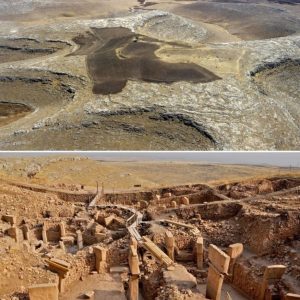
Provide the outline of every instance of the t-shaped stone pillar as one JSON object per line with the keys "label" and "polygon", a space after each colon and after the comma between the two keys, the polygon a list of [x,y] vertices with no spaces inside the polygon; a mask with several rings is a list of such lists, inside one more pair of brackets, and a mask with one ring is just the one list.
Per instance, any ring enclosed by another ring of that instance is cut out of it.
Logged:
{"label": "t-shaped stone pillar", "polygon": [[243,244],[239,243],[235,243],[237,244],[231,244],[228,249],[227,252],[228,256],[229,254],[230,259],[229,272],[228,270],[229,276],[231,277],[231,281],[233,279],[232,277],[233,273],[234,265],[238,257],[242,255],[243,251]]}
{"label": "t-shaped stone pillar", "polygon": [[174,256],[175,244],[175,240],[173,235],[170,231],[166,231],[165,234],[165,242],[168,256],[174,261]]}
{"label": "t-shaped stone pillar", "polygon": [[64,292],[65,288],[65,279],[69,270],[70,266],[71,265],[67,262],[59,259],[55,259],[53,258],[51,259],[46,261],[48,265],[49,270],[54,272],[58,274],[59,278],[59,292],[62,293]]}
{"label": "t-shaped stone pillar", "polygon": [[268,287],[269,281],[270,280],[277,280],[281,279],[281,278],[284,273],[286,269],[287,268],[283,265],[270,265],[272,266],[267,266],[265,269],[260,292],[259,300],[264,300],[266,291]]}
{"label": "t-shaped stone pillar", "polygon": [[224,274],[227,274],[229,266],[230,261],[230,257],[216,246],[211,244],[210,245],[208,251],[208,257],[210,262],[209,265],[207,281],[206,297],[213,300],[221,300],[221,291],[224,278]]}
{"label": "t-shaped stone pillar", "polygon": [[82,232],[79,230],[76,231],[77,239],[77,245],[79,250],[81,250],[83,247],[83,241]]}
{"label": "t-shaped stone pillar", "polygon": [[131,237],[130,240],[130,245],[133,245],[136,250],[138,246],[138,244],[137,240],[133,237]]}
{"label": "t-shaped stone pillar", "polygon": [[198,237],[196,243],[196,258],[197,268],[201,270],[203,269],[204,251],[204,244],[203,237]]}
{"label": "t-shaped stone pillar", "polygon": [[26,225],[23,225],[23,235],[25,240],[30,241],[31,236],[30,235],[30,230],[28,226],[29,225],[24,224]]}
{"label": "t-shaped stone pillar", "polygon": [[45,244],[48,244],[47,231],[46,225],[44,223],[42,230],[42,239]]}
{"label": "t-shaped stone pillar", "polygon": [[189,198],[185,197],[182,197],[181,201],[183,205],[189,205]]}
{"label": "t-shaped stone pillar", "polygon": [[95,254],[96,260],[96,269],[98,273],[105,273],[107,269],[107,265],[106,261],[107,255],[107,249],[104,248],[99,246],[95,246],[94,248],[93,246],[93,250]]}
{"label": "t-shaped stone pillar", "polygon": [[139,290],[139,274],[140,276],[139,261],[137,251],[137,250],[134,245],[130,245],[129,250],[129,254],[128,258],[130,270],[129,289],[129,300],[138,300]]}
{"label": "t-shaped stone pillar", "polygon": [[177,206],[177,202],[173,200],[172,202],[171,200],[171,208],[176,208]]}
{"label": "t-shaped stone pillar", "polygon": [[62,237],[66,236],[65,223],[64,222],[60,222],[60,225],[59,223],[61,237]]}
{"label": "t-shaped stone pillar", "polygon": [[18,228],[14,225],[7,230],[8,235],[15,239],[16,244],[17,243],[21,242],[20,241],[19,231]]}

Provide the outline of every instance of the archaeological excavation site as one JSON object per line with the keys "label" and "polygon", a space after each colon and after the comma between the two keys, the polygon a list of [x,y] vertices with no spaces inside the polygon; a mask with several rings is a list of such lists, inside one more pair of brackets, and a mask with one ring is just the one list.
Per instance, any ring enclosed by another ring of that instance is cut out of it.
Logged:
{"label": "archaeological excavation site", "polygon": [[36,184],[1,181],[0,208],[0,300],[13,299],[47,300],[94,299],[164,300],[171,299],[224,299],[283,300],[300,299],[300,177],[282,176],[238,181],[219,185],[195,184],[120,192],[106,191],[105,185],[99,184],[97,190],[91,191],[81,184],[50,187]]}

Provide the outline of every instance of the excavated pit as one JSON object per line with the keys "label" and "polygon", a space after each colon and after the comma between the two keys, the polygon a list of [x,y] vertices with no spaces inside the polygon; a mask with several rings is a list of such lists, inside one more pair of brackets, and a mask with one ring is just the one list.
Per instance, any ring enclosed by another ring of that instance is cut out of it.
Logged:
{"label": "excavated pit", "polygon": [[[191,121],[186,117],[161,113],[155,110],[153,111],[139,111],[135,112],[125,111],[114,114],[104,115],[90,114],[83,120],[74,124],[63,125],[55,127],[48,126],[46,129],[40,129],[30,133],[18,136],[18,140],[22,142],[19,147],[22,149],[28,149],[28,140],[35,140],[30,144],[31,149],[48,150],[46,149],[67,150],[74,150],[78,149],[89,150],[131,150],[135,149],[140,150],[157,150],[161,149],[184,150],[190,150],[194,149],[203,150],[213,150],[217,148],[217,145],[213,138],[202,125],[197,124]],[[47,135],[47,139],[45,142],[45,135]],[[93,139],[93,143],[89,142]]]}
{"label": "excavated pit", "polygon": [[300,89],[299,85],[300,77],[300,60],[288,60],[268,65],[263,66],[259,69],[251,73],[256,83],[260,88],[262,92],[268,95],[276,97],[280,94],[296,100],[295,103],[299,99]]}
{"label": "excavated pit", "polygon": [[128,29],[120,27],[121,28],[113,28],[93,29],[94,35],[81,36],[74,39],[82,48],[72,55],[83,54],[87,54],[87,66],[90,75],[94,82],[93,93],[105,95],[119,93],[125,86],[128,80],[139,80],[147,82],[164,83],[168,84],[180,81],[186,81],[194,83],[202,83],[214,81],[220,78],[208,70],[192,63],[169,63],[161,61],[155,54],[155,51],[159,49],[163,42],[141,35],[135,34]]}
{"label": "excavated pit", "polygon": [[30,113],[34,111],[30,106],[20,103],[0,102],[0,127],[6,125],[19,119],[24,117]]}
{"label": "excavated pit", "polygon": [[0,38],[0,63],[3,63],[30,59],[51,54],[70,46],[70,45],[65,42],[59,41],[40,41],[35,39],[27,38],[20,38],[12,39]]}

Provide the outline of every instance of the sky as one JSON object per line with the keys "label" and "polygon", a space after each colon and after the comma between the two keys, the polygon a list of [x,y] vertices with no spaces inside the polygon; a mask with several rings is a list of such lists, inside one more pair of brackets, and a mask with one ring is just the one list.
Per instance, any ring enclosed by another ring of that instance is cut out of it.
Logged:
{"label": "sky", "polygon": [[78,155],[100,160],[147,160],[174,161],[210,162],[219,163],[239,164],[270,165],[286,167],[300,167],[300,152],[116,152],[112,151],[106,152],[80,152],[74,151],[66,152],[59,151],[55,152],[0,152],[0,157],[29,157],[40,156],[59,155],[78,156]]}

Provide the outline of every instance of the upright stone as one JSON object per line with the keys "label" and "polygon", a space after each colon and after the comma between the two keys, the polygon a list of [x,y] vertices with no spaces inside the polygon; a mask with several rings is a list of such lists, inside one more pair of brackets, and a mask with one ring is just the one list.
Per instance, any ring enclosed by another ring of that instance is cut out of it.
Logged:
{"label": "upright stone", "polygon": [[129,296],[129,300],[138,300],[139,290],[139,278],[140,272],[139,265],[139,261],[136,247],[134,245],[130,245],[129,250],[129,254],[128,258],[130,270],[129,287],[129,292],[128,290]]}
{"label": "upright stone", "polygon": [[42,239],[45,244],[48,244],[47,232],[45,224],[42,229]]}
{"label": "upright stone", "polygon": [[129,300],[138,300],[139,290],[139,276],[137,275],[130,275],[129,282]]}
{"label": "upright stone", "polygon": [[168,256],[174,261],[175,242],[174,236],[173,235],[170,231],[166,231],[165,236],[165,242]]}
{"label": "upright stone", "polygon": [[59,286],[58,284],[59,292],[62,293],[63,293],[65,289],[65,280],[70,268],[70,264],[67,262],[63,260],[53,258],[49,260],[47,260],[47,261],[49,269],[54,272],[58,274],[59,280]]}
{"label": "upright stone", "polygon": [[9,228],[7,232],[10,237],[14,238],[16,243],[19,243],[20,241],[19,231],[18,229],[15,225],[13,226],[10,228]]}
{"label": "upright stone", "polygon": [[171,206],[172,208],[176,208],[177,206],[177,205],[176,201],[171,201]]}
{"label": "upright stone", "polygon": [[196,258],[197,268],[201,270],[203,269],[204,251],[204,244],[203,237],[198,237],[196,243]]}
{"label": "upright stone", "polygon": [[233,273],[234,264],[235,264],[238,257],[242,255],[243,251],[243,244],[239,243],[235,243],[237,244],[231,244],[228,249],[227,252],[230,258],[229,272],[228,270],[228,272],[231,277]]}
{"label": "upright stone", "polygon": [[133,237],[131,235],[130,241],[130,245],[133,245],[136,250],[138,246],[138,244],[137,240]]}
{"label": "upright stone", "polygon": [[65,237],[66,236],[65,223],[64,222],[60,222],[60,225],[59,223],[61,237]]}
{"label": "upright stone", "polygon": [[83,241],[82,232],[79,230],[76,231],[77,239],[77,245],[79,250],[81,250],[83,247]]}
{"label": "upright stone", "polygon": [[185,197],[182,197],[181,201],[183,205],[189,205],[189,198]]}
{"label": "upright stone", "polygon": [[51,283],[47,284],[43,284],[33,285],[28,288],[29,292],[29,299],[32,300],[58,300],[58,289],[57,284]]}
{"label": "upright stone", "polygon": [[259,300],[264,300],[265,294],[268,287],[269,281],[270,280],[280,280],[283,275],[286,269],[287,268],[283,265],[270,265],[272,266],[267,266],[265,269],[260,292]]}
{"label": "upright stone", "polygon": [[221,292],[222,286],[224,279],[224,273],[227,274],[229,266],[230,258],[229,256],[216,246],[211,244],[208,251],[208,257],[210,261],[209,265],[207,281],[206,293],[206,297],[213,300],[220,300],[221,296]]}
{"label": "upright stone", "polygon": [[93,249],[96,259],[96,269],[98,273],[105,273],[107,269],[107,265],[106,261],[107,255],[107,249],[104,248],[99,246],[94,246]]}
{"label": "upright stone", "polygon": [[62,252],[66,252],[65,245],[63,241],[59,241],[60,248],[64,251]]}
{"label": "upright stone", "polygon": [[210,244],[208,251],[208,257],[211,262],[220,273],[227,273],[229,268],[230,258],[228,255],[216,246],[212,244]]}
{"label": "upright stone", "polygon": [[139,265],[139,261],[138,257],[137,250],[132,244],[129,248],[129,252],[128,259],[129,263],[130,271],[132,275],[139,275],[140,273]]}
{"label": "upright stone", "polygon": [[220,300],[221,298],[221,291],[224,278],[224,275],[220,273],[219,272],[212,264],[209,265],[207,281],[206,293],[206,297],[213,300]]}
{"label": "upright stone", "polygon": [[28,225],[25,224],[23,227],[23,235],[25,240],[30,241],[30,230],[28,226]]}
{"label": "upright stone", "polygon": [[148,206],[148,202],[144,200],[141,200],[140,203],[140,208],[142,209],[146,209]]}

